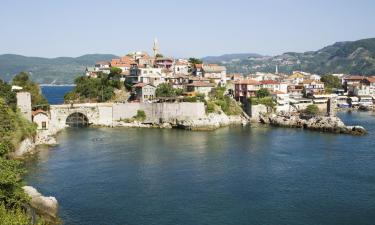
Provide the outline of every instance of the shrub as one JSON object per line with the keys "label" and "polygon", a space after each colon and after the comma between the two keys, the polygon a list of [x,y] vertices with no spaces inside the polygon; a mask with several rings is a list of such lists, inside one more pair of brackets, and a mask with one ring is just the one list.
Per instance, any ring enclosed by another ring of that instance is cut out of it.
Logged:
{"label": "shrub", "polygon": [[139,121],[144,121],[146,119],[146,115],[144,111],[142,110],[137,110],[137,112],[136,116],[132,117],[136,120]]}
{"label": "shrub", "polygon": [[317,106],[313,104],[308,106],[307,107],[305,111],[306,114],[311,115],[315,115],[319,114],[319,110],[318,106]]}
{"label": "shrub", "polygon": [[256,92],[257,97],[260,98],[264,98],[270,96],[270,94],[268,90],[268,89],[263,88],[259,90]]}

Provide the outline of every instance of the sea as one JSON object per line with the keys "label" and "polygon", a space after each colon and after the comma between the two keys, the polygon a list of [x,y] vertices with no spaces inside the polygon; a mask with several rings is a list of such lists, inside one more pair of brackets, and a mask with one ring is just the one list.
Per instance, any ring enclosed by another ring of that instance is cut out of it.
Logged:
{"label": "sea", "polygon": [[[38,152],[26,162],[28,172],[25,177],[26,183],[35,187],[44,195],[56,197],[59,203],[59,214],[65,224],[89,225],[96,224],[155,225],[305,225],[375,225],[375,112],[342,112],[338,115],[349,125],[363,125],[370,134],[362,136],[339,135],[299,129],[277,128],[259,125],[226,127],[210,132],[196,132],[173,129],[105,128],[68,128],[57,135],[59,145],[51,148],[41,147]],[[60,103],[59,93],[64,93],[59,87],[55,90],[49,88],[42,91],[48,98]]]}

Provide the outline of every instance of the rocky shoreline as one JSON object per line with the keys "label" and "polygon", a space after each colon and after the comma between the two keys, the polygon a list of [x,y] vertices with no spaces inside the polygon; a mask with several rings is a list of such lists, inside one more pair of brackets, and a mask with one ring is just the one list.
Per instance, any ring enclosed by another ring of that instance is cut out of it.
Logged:
{"label": "rocky shoreline", "polygon": [[340,134],[359,135],[363,135],[368,134],[364,127],[360,126],[349,126],[345,125],[339,117],[335,116],[330,117],[328,116],[319,116],[307,117],[300,114],[293,115],[287,114],[276,114],[273,113],[269,114],[259,114],[259,121],[264,124],[268,124],[273,126],[295,128],[300,128],[310,130]]}

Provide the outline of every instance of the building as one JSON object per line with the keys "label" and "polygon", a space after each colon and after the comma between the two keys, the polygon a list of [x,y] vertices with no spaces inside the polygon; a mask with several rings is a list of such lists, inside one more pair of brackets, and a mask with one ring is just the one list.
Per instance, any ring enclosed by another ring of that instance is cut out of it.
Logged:
{"label": "building", "polygon": [[355,87],[360,85],[362,81],[365,77],[361,76],[346,76],[348,77],[344,77],[343,79],[344,83],[343,81],[345,91],[348,92],[349,95],[354,95],[354,89]]}
{"label": "building", "polygon": [[132,65],[136,64],[135,60],[130,56],[123,56],[123,57],[115,59],[112,59],[111,63],[111,67],[116,67],[121,69],[123,73],[126,73],[131,69]]}
{"label": "building", "polygon": [[287,93],[289,93],[291,98],[302,98],[303,96],[304,86],[301,84],[292,84],[288,85],[287,89]]}
{"label": "building", "polygon": [[155,67],[165,69],[170,70],[174,69],[172,68],[173,66],[173,61],[175,61],[171,58],[163,57],[159,57],[161,58],[156,58],[154,63],[155,65]]}
{"label": "building", "polygon": [[276,107],[275,105],[276,112],[286,112],[284,113],[290,112],[290,101],[289,94],[285,93],[286,92],[274,91],[276,92],[272,92],[271,95],[273,100],[276,104]]}
{"label": "building", "polygon": [[193,75],[197,77],[203,77],[203,64],[195,64],[192,73],[193,71]]}
{"label": "building", "polygon": [[177,60],[174,65],[174,74],[177,75],[188,75],[189,73],[189,64],[187,60]]}
{"label": "building", "polygon": [[187,87],[187,92],[193,92],[201,94],[205,94],[205,96],[208,96],[209,94],[216,85],[212,83],[200,81],[195,81],[186,85]]}
{"label": "building", "polygon": [[202,70],[203,74],[203,77],[206,78],[214,80],[216,84],[221,85],[225,85],[226,83],[226,68],[225,66],[221,66],[214,64],[207,64],[209,65],[203,64]]}
{"label": "building", "polygon": [[325,87],[323,82],[315,80],[312,80],[308,79],[310,80],[305,80],[302,82],[306,95],[309,96],[316,94],[321,94],[325,93]]}
{"label": "building", "polygon": [[235,82],[235,88],[234,95],[236,100],[239,101],[243,102],[247,100],[247,98],[254,97],[256,96],[256,92],[260,89],[260,83],[257,81],[250,79],[246,79],[239,81]]}
{"label": "building", "polygon": [[288,91],[288,84],[283,82],[279,82],[274,80],[264,80],[260,81],[260,87],[269,90],[271,92],[280,92],[287,93]]}
{"label": "building", "polygon": [[132,88],[133,94],[136,100],[140,101],[141,102],[151,101],[151,100],[155,99],[156,95],[155,93],[156,91],[156,87],[150,84],[142,83],[137,83],[139,84],[135,84]]}
{"label": "building", "polygon": [[295,71],[294,71],[292,75],[291,75],[286,79],[292,84],[298,84],[303,83],[305,76],[305,74],[301,72]]}
{"label": "building", "polygon": [[32,115],[31,98],[31,94],[28,92],[24,92],[20,91],[22,92],[17,92],[16,96],[17,100],[17,106],[20,110],[21,114],[29,121],[32,121]]}
{"label": "building", "polygon": [[139,68],[138,71],[138,82],[141,83],[145,83],[150,84],[156,87],[160,84],[166,82],[165,77],[166,79],[166,75],[163,73],[161,68],[153,68],[149,67],[151,68]]}
{"label": "building", "polygon": [[48,113],[45,111],[38,109],[40,110],[33,111],[32,114],[32,121],[37,124],[37,129],[40,130],[48,130],[49,128],[49,123],[50,119]]}

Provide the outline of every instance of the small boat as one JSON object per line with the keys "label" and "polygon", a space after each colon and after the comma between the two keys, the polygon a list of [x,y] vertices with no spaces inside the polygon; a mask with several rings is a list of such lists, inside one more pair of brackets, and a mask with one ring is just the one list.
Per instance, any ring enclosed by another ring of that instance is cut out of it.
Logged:
{"label": "small boat", "polygon": [[364,105],[360,105],[358,109],[361,111],[370,111],[370,107]]}

